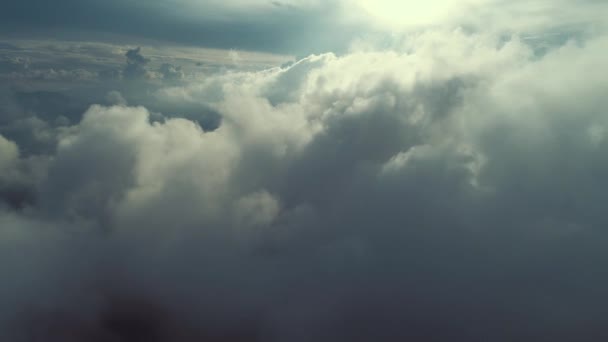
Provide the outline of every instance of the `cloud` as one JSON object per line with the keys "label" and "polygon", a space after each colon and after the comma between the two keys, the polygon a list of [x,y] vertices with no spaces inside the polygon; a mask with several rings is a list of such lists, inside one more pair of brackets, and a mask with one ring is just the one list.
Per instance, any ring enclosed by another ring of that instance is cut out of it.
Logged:
{"label": "cloud", "polygon": [[164,79],[167,80],[179,80],[183,79],[185,75],[180,66],[175,66],[168,63],[164,63],[160,66],[159,71]]}
{"label": "cloud", "polygon": [[149,73],[146,69],[146,65],[151,61],[144,57],[141,53],[141,47],[128,50],[125,54],[127,58],[127,63],[123,71],[123,76],[128,79],[140,79],[149,77]]}
{"label": "cloud", "polygon": [[29,66],[30,62],[27,58],[22,57],[0,56],[0,72],[10,72],[27,70]]}
{"label": "cloud", "polygon": [[32,205],[35,199],[35,186],[45,171],[46,161],[42,158],[22,159],[17,145],[12,141],[8,140],[0,135],[0,210],[4,210],[8,208],[16,210],[22,209],[27,206]]}
{"label": "cloud", "polygon": [[498,0],[430,0],[426,2],[386,0],[370,1],[366,0],[348,1],[338,0],[322,1],[314,0],[276,1],[230,1],[158,0],[153,2],[136,0],[126,3],[122,1],[68,0],[57,1],[51,6],[40,0],[26,0],[7,7],[0,18],[0,31],[8,36],[45,34],[50,38],[82,39],[82,31],[93,40],[119,40],[123,41],[149,39],[183,45],[291,54],[305,56],[314,53],[332,52],[343,53],[347,51],[352,40],[373,33],[413,32],[439,27],[446,28],[463,27],[476,32],[493,32],[497,34],[526,34],[532,37],[557,35],[566,36],[607,30],[602,14],[607,10],[605,2],[591,0],[555,0],[510,1]]}
{"label": "cloud", "polygon": [[[121,92],[99,95],[111,106],[93,105],[56,136],[57,147],[36,163],[18,152],[19,143],[0,138],[0,167],[11,169],[23,163],[43,176],[30,178],[35,199],[17,208],[8,205],[0,210],[0,271],[6,282],[0,288],[0,336],[6,340],[105,341],[372,341],[517,340],[594,341],[603,334],[602,303],[596,300],[606,293],[604,212],[606,163],[605,118],[607,80],[602,73],[608,41],[602,33],[552,46],[539,55],[537,48],[518,35],[504,37],[489,33],[438,29],[397,36],[389,49],[362,41],[350,53],[312,55],[289,65],[258,71],[234,71],[210,75],[202,80],[153,88],[157,106],[184,112],[183,108],[205,110],[222,118],[211,130],[190,117],[158,116]],[[128,64],[142,76],[149,65],[138,48],[127,52]]]}
{"label": "cloud", "polygon": [[7,78],[13,81],[22,79],[29,80],[54,81],[64,81],[68,82],[81,81],[89,81],[97,79],[97,74],[83,69],[68,70],[60,69],[46,69],[44,70],[28,70],[24,72],[13,72],[5,76]]}
{"label": "cloud", "polygon": [[0,137],[0,169],[8,169],[17,158],[18,154],[18,149],[15,143],[8,140],[1,136]]}
{"label": "cloud", "polygon": [[120,92],[116,91],[111,91],[106,95],[106,99],[109,104],[114,105],[127,105],[127,101],[126,100]]}
{"label": "cloud", "polygon": [[[78,31],[87,31],[91,36],[104,37],[112,36],[145,38],[183,44],[225,49],[237,48],[243,50],[282,53],[304,53],[323,51],[339,45],[345,48],[353,32],[359,32],[361,25],[341,25],[342,4],[337,1],[283,1],[281,6],[266,0],[225,2],[221,1],[164,0],[152,2],[137,0],[129,3],[113,0],[101,3],[93,0],[80,1],[64,0],[57,2],[50,8],[48,4],[39,0],[28,0],[22,3],[11,4],[0,16],[0,32],[11,35],[17,32],[40,33],[54,31],[53,36],[79,36]],[[301,46],[304,41],[311,43]],[[325,34],[334,31],[332,35]]]}

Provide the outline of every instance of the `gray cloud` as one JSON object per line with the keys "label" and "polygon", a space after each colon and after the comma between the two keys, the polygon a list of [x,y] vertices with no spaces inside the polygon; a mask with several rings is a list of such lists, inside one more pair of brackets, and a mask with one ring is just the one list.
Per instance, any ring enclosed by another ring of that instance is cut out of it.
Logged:
{"label": "gray cloud", "polygon": [[123,71],[123,76],[128,79],[137,79],[146,78],[148,75],[148,71],[146,70],[146,66],[150,61],[141,54],[141,47],[128,50],[125,55],[127,59],[127,63]]}
{"label": "gray cloud", "polygon": [[[313,1],[301,1],[291,5],[276,6],[264,1],[229,3],[213,1],[203,3],[196,1],[134,1],[127,3],[112,0],[103,2],[92,0],[80,1],[64,0],[50,4],[39,0],[29,0],[24,2],[14,2],[7,5],[0,17],[0,32],[7,34],[30,32],[39,35],[49,30],[59,31],[63,36],[80,36],[79,31],[86,31],[100,39],[113,35],[144,38],[209,47],[228,49],[235,48],[247,50],[289,53],[302,53],[319,52],[340,46],[345,50],[352,35],[361,30],[361,26],[339,24],[335,20],[342,8],[338,1],[319,2]],[[334,34],[326,35],[331,29]],[[310,42],[304,46],[303,41]]]}
{"label": "gray cloud", "polygon": [[2,56],[0,59],[0,72],[7,72],[22,71],[28,69],[30,61],[26,58],[22,57]]}
{"label": "gray cloud", "polygon": [[175,66],[171,64],[167,63],[164,63],[160,66],[159,71],[164,79],[167,80],[180,80],[184,78],[184,73],[182,70],[181,66]]}

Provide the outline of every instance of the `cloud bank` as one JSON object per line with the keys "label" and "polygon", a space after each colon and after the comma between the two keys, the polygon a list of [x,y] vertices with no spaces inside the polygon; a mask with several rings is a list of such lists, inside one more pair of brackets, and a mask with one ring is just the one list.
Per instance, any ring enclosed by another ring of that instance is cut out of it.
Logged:
{"label": "cloud bank", "polygon": [[[177,0],[116,2],[23,0],[0,13],[1,33],[74,30],[93,40],[98,35],[132,36],[231,49],[215,50],[153,43],[124,46],[117,43],[7,39],[0,46],[0,170],[0,340],[23,342],[147,342],[452,341],[600,341],[606,338],[603,298],[607,296],[605,215],[608,133],[607,25],[601,14],[607,6],[597,1],[470,1],[432,0],[422,4],[384,0],[375,2],[265,1],[203,2]],[[247,52],[241,49],[289,53],[304,58]],[[450,9],[451,16],[432,9],[434,5]]]}
{"label": "cloud bank", "polygon": [[[157,114],[142,106],[132,106],[118,91],[105,95],[109,105],[92,105],[79,117],[57,123],[51,131],[55,147],[32,154],[20,151],[30,138],[14,141],[0,137],[0,274],[0,338],[9,341],[150,341],[489,341],[596,341],[605,335],[602,298],[606,296],[605,233],[606,115],[608,82],[604,75],[608,39],[600,33],[541,51],[518,35],[507,38],[455,30],[436,30],[409,35],[385,50],[366,43],[344,55],[316,54],[280,68],[219,73],[200,81],[154,87],[152,96],[160,103],[202,108],[219,113],[222,122],[210,130],[194,120]],[[123,74],[142,76],[147,60],[138,50],[130,50]],[[165,79],[183,79],[180,69],[166,63],[159,69]]]}
{"label": "cloud bank", "polygon": [[291,0],[279,1],[257,0],[242,1],[154,0],[107,1],[89,0],[59,0],[52,3],[42,0],[11,1],[0,14],[0,34],[20,38],[33,35],[51,40],[61,37],[70,40],[94,39],[109,42],[138,43],[138,40],[152,40],[162,45],[167,43],[229,49],[270,52],[302,56],[330,51],[342,54],[348,50],[351,41],[380,31],[409,32],[430,28],[459,26],[475,32],[493,32],[509,36],[514,33],[536,37],[546,35],[566,36],[576,33],[606,29],[605,15],[608,5],[602,0],[428,0],[423,2],[408,0]]}

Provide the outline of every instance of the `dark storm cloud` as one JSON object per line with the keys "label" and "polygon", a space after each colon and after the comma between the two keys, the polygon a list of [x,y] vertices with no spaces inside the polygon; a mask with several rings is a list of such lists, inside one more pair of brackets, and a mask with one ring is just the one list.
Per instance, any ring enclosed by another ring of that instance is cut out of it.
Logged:
{"label": "dark storm cloud", "polygon": [[[361,26],[345,26],[337,23],[340,5],[334,1],[302,6],[291,5],[271,6],[270,2],[258,2],[256,6],[269,7],[264,11],[258,11],[254,2],[244,2],[240,5],[225,6],[214,3],[187,1],[180,2],[160,1],[130,1],[62,0],[51,3],[40,0],[27,0],[19,2],[13,1],[5,6],[0,16],[0,28],[4,33],[25,35],[29,32],[40,34],[47,30],[72,31],[66,36],[89,36],[103,38],[105,34],[112,34],[189,44],[208,47],[291,53],[303,53],[320,52],[338,48],[345,49],[353,34],[362,30]],[[80,31],[89,33],[73,33]]]}

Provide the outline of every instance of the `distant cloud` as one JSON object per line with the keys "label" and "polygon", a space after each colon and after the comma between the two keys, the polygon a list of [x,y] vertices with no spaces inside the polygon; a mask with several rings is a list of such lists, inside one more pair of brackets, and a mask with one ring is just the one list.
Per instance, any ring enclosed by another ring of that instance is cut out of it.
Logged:
{"label": "distant cloud", "polygon": [[9,72],[22,71],[28,69],[30,62],[27,57],[22,57],[0,56],[0,72],[4,73]]}
{"label": "distant cloud", "polygon": [[121,93],[117,91],[111,91],[106,95],[106,99],[107,101],[110,105],[127,105],[127,102]]}
{"label": "distant cloud", "polygon": [[181,66],[175,66],[171,64],[167,63],[164,63],[160,66],[159,71],[164,79],[167,80],[180,80],[184,78],[184,73]]}
{"label": "distant cloud", "polygon": [[144,57],[141,53],[141,49],[142,48],[138,47],[133,49],[128,50],[125,54],[127,58],[127,63],[123,71],[123,76],[127,79],[141,79],[149,77],[149,74],[146,67],[150,60]]}
{"label": "distant cloud", "polygon": [[183,44],[225,49],[236,48],[243,50],[279,53],[305,53],[326,51],[340,45],[342,49],[346,48],[353,32],[361,30],[361,23],[341,25],[342,4],[337,0],[324,1],[290,0],[273,3],[267,0],[231,1],[217,1],[169,0],[147,1],[137,0],[128,2],[112,0],[102,2],[95,0],[62,0],[54,2],[52,8],[47,3],[40,0],[25,0],[12,4],[0,13],[0,33],[33,32],[47,32],[54,37],[61,36],[68,37],[72,36],[83,37],[77,31],[86,31],[93,37],[105,37],[113,35],[120,37],[139,37]]}

